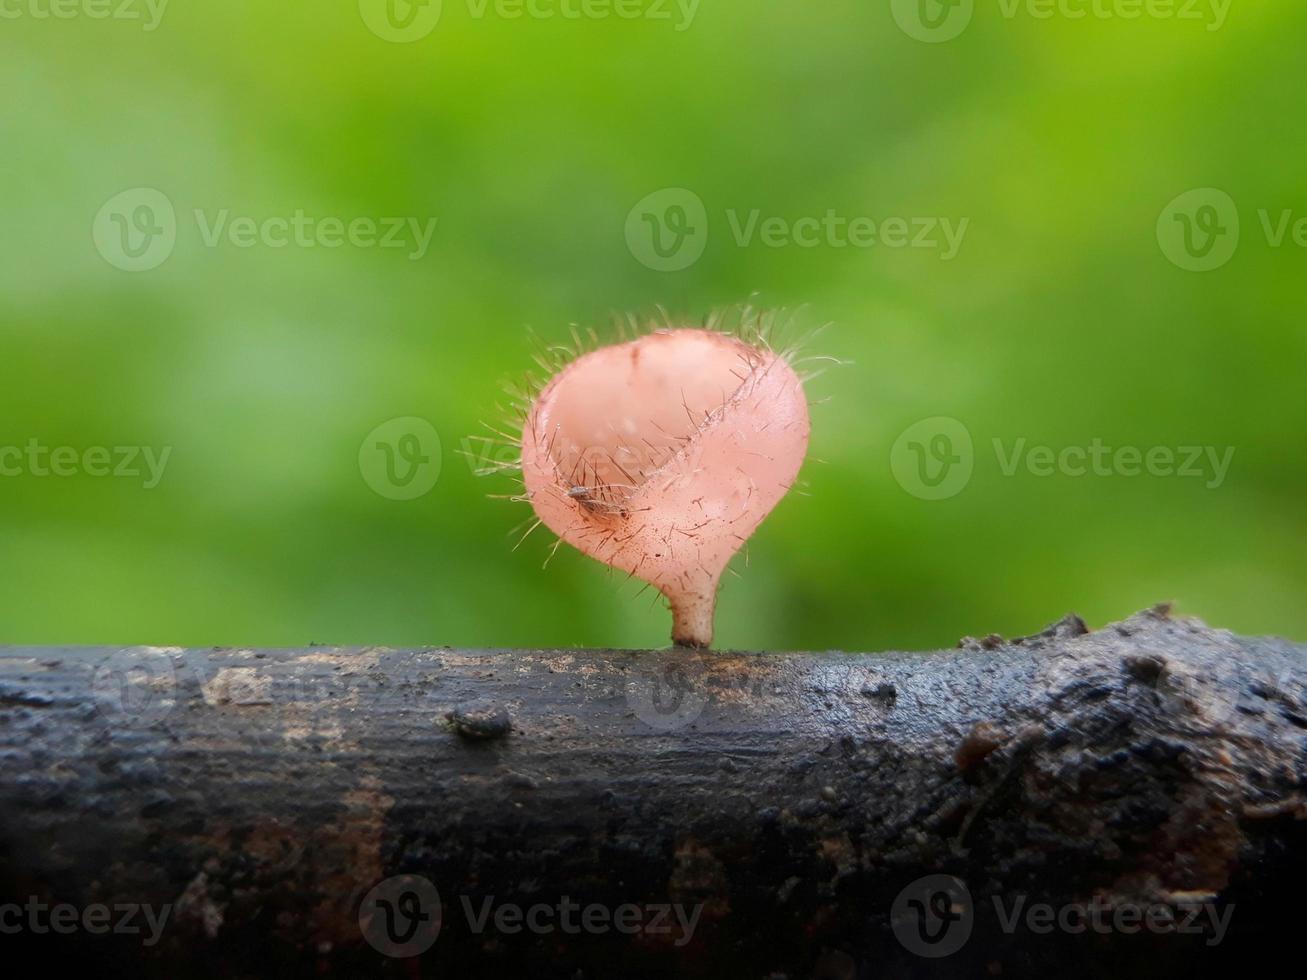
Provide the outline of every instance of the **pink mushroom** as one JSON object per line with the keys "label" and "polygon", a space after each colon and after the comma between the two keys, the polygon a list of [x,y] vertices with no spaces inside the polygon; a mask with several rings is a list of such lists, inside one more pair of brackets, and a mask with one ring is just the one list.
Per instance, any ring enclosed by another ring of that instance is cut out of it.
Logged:
{"label": "pink mushroom", "polygon": [[673,614],[673,642],[681,646],[706,647],[711,643],[718,582],[728,562],[791,487],[805,458],[809,435],[808,409],[800,378],[782,355],[729,334],[703,329],[671,329],[584,354],[557,372],[530,406],[522,433],[521,462],[526,494],[541,521],[566,542],[591,557],[651,583],[666,596]]}

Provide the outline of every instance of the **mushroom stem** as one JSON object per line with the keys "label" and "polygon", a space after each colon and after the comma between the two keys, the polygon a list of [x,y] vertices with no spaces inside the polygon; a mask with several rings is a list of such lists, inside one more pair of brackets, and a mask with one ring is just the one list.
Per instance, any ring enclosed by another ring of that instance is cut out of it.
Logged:
{"label": "mushroom stem", "polygon": [[716,596],[714,587],[704,592],[685,592],[667,596],[673,616],[672,640],[676,647],[703,649],[710,647],[713,637]]}

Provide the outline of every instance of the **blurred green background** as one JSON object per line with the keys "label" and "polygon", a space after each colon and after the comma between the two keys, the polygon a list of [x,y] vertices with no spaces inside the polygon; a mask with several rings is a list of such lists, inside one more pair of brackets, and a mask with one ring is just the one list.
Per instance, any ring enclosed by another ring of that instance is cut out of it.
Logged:
{"label": "blurred green background", "polygon": [[[875,649],[950,646],[963,634],[1030,632],[1073,609],[1096,626],[1166,598],[1222,627],[1307,639],[1304,483],[1305,250],[1281,217],[1307,218],[1307,94],[1300,82],[1307,9],[1295,0],[1197,4],[1195,16],[1124,16],[1137,5],[1099,0],[1112,17],[1035,16],[1025,5],[704,0],[693,8],[640,0],[631,19],[595,16],[611,4],[540,0],[540,18],[476,0],[444,0],[443,9],[374,3],[170,2],[154,24],[143,0],[102,20],[96,0],[72,0],[72,17],[42,17],[49,0],[10,0],[0,24],[0,467],[0,643],[665,646],[670,617],[654,598],[566,548],[542,571],[552,541],[541,531],[512,551],[527,505],[491,499],[508,481],[474,476],[461,440],[500,418],[501,384],[530,368],[531,336],[567,343],[571,323],[608,335],[614,314],[667,312],[686,324],[743,301],[796,310],[797,331],[830,323],[808,349],[849,362],[810,382],[814,431],[805,491],[782,502],[721,594],[717,639],[722,647]],[[1178,475],[1003,472],[1015,446],[1088,447],[1233,447],[1224,479]],[[426,253],[364,241],[277,246],[282,232],[240,223],[209,244],[210,222],[295,216],[438,219]],[[377,427],[407,416],[429,420],[440,439],[438,480],[414,500],[375,490],[378,463],[359,457]],[[959,249],[787,239],[794,220],[825,217],[967,221]],[[651,214],[674,228],[667,201],[702,201],[684,269],[655,269],[636,202],[669,187]],[[973,441],[971,478],[938,500],[910,472],[966,455],[957,432],[891,451],[908,427],[935,416],[956,420]],[[162,476],[101,476],[89,447],[172,447]],[[28,454],[32,442],[76,451],[59,476]],[[755,214],[781,231],[747,240],[734,229]],[[1198,236],[1186,260],[1172,234],[1189,220]],[[160,194],[175,211],[175,238],[156,206]]]}

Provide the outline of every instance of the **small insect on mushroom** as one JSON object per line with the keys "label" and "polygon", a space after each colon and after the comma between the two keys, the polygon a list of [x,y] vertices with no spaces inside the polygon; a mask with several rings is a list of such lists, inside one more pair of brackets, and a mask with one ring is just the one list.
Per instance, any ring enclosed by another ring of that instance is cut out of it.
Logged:
{"label": "small insect on mushroom", "polygon": [[[630,517],[630,511],[626,505],[625,498],[615,501],[613,491],[622,486],[613,484],[597,484],[593,486],[579,485],[570,486],[567,491],[567,496],[592,515],[619,517],[625,519]],[[634,487],[626,487],[627,491]]]}
{"label": "small insect on mushroom", "polygon": [[621,516],[628,516],[619,508],[614,508],[613,504],[601,499],[597,495],[597,488],[582,486],[573,486],[567,491],[567,495],[587,511],[592,514],[617,513]]}

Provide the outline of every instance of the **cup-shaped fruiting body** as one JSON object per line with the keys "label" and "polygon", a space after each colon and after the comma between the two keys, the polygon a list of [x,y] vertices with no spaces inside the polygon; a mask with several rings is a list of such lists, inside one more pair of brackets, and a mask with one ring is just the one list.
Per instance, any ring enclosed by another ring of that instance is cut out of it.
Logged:
{"label": "cup-shaped fruiting body", "polygon": [[575,359],[551,378],[530,407],[523,427],[521,461],[526,493],[540,520],[566,542],[591,557],[651,583],[665,595],[673,612],[673,640],[677,645],[705,647],[711,643],[718,582],[729,561],[791,487],[806,456],[809,434],[808,407],[800,379],[784,356],[730,334],[700,329],[659,330],[629,342],[600,348]]}

